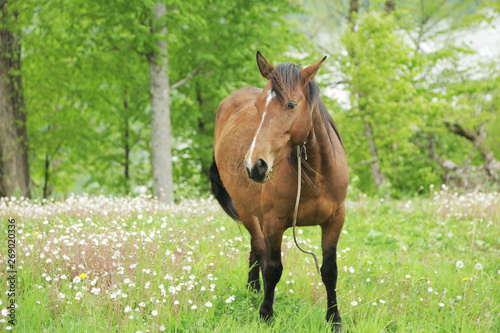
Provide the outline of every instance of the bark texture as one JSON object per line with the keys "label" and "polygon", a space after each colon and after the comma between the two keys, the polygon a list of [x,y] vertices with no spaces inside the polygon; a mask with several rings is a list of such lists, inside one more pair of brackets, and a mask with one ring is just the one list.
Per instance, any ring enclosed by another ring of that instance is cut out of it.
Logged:
{"label": "bark texture", "polygon": [[10,30],[7,22],[16,13],[8,13],[8,0],[0,0],[0,196],[12,196],[18,188],[22,196],[31,197],[30,186],[28,156],[28,141],[26,127],[26,116],[23,97],[22,83],[20,74],[20,47],[16,34]]}

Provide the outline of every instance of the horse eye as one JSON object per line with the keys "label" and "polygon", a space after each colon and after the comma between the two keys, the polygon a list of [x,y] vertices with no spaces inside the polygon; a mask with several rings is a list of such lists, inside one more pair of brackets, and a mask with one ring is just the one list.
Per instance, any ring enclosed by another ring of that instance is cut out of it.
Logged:
{"label": "horse eye", "polygon": [[295,102],[288,102],[287,106],[286,104],[286,109],[295,109],[297,105]]}

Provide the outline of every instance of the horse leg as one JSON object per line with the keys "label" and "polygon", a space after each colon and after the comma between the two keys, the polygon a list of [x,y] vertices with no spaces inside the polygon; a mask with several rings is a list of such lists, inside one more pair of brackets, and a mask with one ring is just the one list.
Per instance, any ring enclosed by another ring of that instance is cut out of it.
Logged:
{"label": "horse leg", "polygon": [[322,279],[327,291],[327,308],[326,321],[333,323],[333,329],[337,332],[341,332],[341,319],[337,304],[336,288],[338,271],[337,269],[336,254],[337,244],[344,221],[345,215],[345,207],[343,206],[338,208],[334,215],[326,221],[326,223],[322,225],[322,239],[323,263],[321,270]]}
{"label": "horse leg", "polygon": [[260,268],[258,260],[254,250],[252,249],[249,258],[249,267],[250,269],[248,279],[248,288],[256,292],[260,292],[260,283],[259,278]]}
{"label": "horse leg", "polygon": [[261,262],[264,287],[264,299],[260,308],[260,317],[267,322],[273,317],[273,308],[275,288],[281,277],[283,268],[281,260],[281,247],[283,230],[278,228],[272,227],[274,228],[265,228],[264,232],[266,245],[266,261],[262,264]]}
{"label": "horse leg", "polygon": [[249,267],[248,280],[247,284],[249,288],[255,290],[253,291],[259,292],[261,288],[259,279],[260,261],[264,260],[265,252],[265,243],[259,221],[255,216],[242,216],[241,219],[246,228],[249,232],[251,236],[251,250],[249,258]]}

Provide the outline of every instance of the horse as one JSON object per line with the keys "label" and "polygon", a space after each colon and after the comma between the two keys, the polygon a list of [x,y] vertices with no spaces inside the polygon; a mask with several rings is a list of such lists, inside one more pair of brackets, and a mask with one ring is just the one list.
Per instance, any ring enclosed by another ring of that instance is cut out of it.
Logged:
{"label": "horse", "polygon": [[[327,308],[326,321],[333,323],[332,330],[341,331],[341,318],[337,303],[336,287],[338,271],[336,262],[338,241],[345,218],[345,201],[349,179],[349,174],[344,145],[337,127],[321,99],[320,89],[314,79],[326,56],[320,61],[303,69],[292,63],[281,63],[274,68],[258,50],[256,57],[261,75],[268,80],[264,88],[246,87],[236,91],[224,99],[219,105],[215,122],[213,160],[210,170],[210,177],[212,192],[226,213],[234,219],[241,222],[251,235],[251,250],[249,260],[248,287],[260,292],[259,269],[261,270],[264,288],[264,298],[259,311],[261,319],[268,322],[272,318],[275,288],[282,275],[281,248],[283,232],[291,226],[299,181],[301,185],[300,202],[296,218],[297,226],[321,226],[323,259],[320,274],[327,291]],[[296,146],[306,147],[307,161],[301,155]],[[303,170],[298,181],[299,159]]]}

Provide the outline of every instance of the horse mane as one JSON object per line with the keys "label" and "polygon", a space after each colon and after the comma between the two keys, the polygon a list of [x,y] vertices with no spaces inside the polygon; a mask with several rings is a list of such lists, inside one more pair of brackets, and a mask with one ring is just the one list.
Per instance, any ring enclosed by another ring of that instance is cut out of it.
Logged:
{"label": "horse mane", "polygon": [[[280,102],[280,103],[284,103],[289,99],[291,90],[297,87],[301,81],[301,68],[293,63],[280,63],[271,74],[269,79],[270,79],[273,91]],[[344,144],[337,127],[333,119],[327,110],[325,104],[322,102],[320,89],[317,83],[314,80],[307,83],[307,103],[313,108],[317,108],[319,112],[330,142],[332,146],[332,154],[335,153],[331,129],[333,130],[340,142],[343,149],[345,150]],[[289,163],[295,168],[297,168],[297,154],[296,149],[293,149],[288,158]],[[304,179],[309,185],[313,186],[314,184],[306,172],[303,175]],[[303,159],[302,164],[305,170],[316,173]]]}

